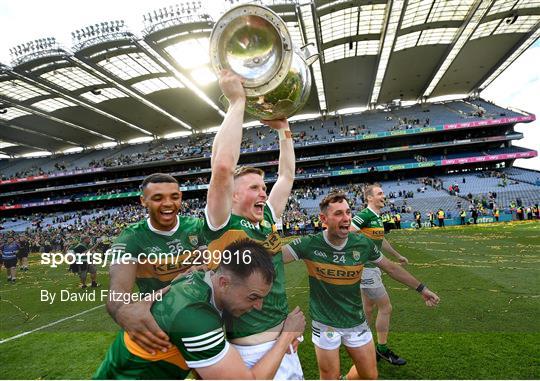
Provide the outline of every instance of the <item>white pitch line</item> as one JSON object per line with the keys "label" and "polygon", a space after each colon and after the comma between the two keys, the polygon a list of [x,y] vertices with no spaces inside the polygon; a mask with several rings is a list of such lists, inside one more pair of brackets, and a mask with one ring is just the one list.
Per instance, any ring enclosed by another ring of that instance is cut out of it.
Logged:
{"label": "white pitch line", "polygon": [[2,344],[19,338],[35,332],[55,325],[67,320],[74,318],[92,311],[102,307],[105,305],[103,304],[96,306],[87,310],[81,312],[61,319],[48,324],[29,331],[24,332],[8,338],[1,340],[0,339],[0,344]]}

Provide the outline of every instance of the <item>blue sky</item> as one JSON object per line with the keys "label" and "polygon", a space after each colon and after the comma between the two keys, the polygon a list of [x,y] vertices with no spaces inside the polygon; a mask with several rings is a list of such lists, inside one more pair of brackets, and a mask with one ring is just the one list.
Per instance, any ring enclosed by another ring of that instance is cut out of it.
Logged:
{"label": "blue sky", "polygon": [[[98,0],[88,1],[66,0],[33,1],[23,0],[0,0],[0,62],[10,64],[9,48],[21,43],[34,39],[46,37],[55,37],[67,47],[71,47],[71,32],[84,26],[104,21],[120,19],[125,20],[130,29],[137,34],[142,30],[142,15],[151,10],[178,3],[180,1],[168,0]],[[538,67],[540,60],[540,41],[538,41],[524,53],[482,93],[483,97],[503,106],[509,106],[531,112],[540,117],[540,71]],[[540,150],[540,121],[518,125],[517,130],[525,133],[525,138],[515,143],[520,146]],[[540,170],[540,158],[518,160],[515,164],[525,167]],[[204,0],[210,10],[216,11],[223,6],[224,0]]]}

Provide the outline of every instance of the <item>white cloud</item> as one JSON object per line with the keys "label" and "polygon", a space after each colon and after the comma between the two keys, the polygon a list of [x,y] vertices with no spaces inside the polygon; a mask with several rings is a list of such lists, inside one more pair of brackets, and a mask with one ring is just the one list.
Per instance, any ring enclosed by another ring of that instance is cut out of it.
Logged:
{"label": "white cloud", "polygon": [[[504,107],[510,106],[536,115],[537,120],[531,123],[519,124],[516,126],[516,130],[524,134],[524,139],[515,142],[516,145],[540,151],[540,112],[540,102],[539,98],[540,90],[540,72],[537,67],[540,62],[540,42],[537,42],[525,52],[482,93],[482,97],[490,100]],[[532,159],[520,159],[515,161],[515,165],[536,170],[540,170],[540,156]]]}

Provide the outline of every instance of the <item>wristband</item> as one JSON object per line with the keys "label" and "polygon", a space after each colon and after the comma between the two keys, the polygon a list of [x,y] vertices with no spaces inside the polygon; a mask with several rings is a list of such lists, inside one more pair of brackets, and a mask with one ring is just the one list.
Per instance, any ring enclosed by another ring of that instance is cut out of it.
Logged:
{"label": "wristband", "polygon": [[416,289],[417,292],[422,293],[422,292],[426,287],[426,285],[422,283],[420,283],[418,287]]}
{"label": "wristband", "polygon": [[278,134],[280,142],[282,140],[290,139],[292,138],[292,134],[290,130],[291,129],[280,129],[279,131],[278,129]]}

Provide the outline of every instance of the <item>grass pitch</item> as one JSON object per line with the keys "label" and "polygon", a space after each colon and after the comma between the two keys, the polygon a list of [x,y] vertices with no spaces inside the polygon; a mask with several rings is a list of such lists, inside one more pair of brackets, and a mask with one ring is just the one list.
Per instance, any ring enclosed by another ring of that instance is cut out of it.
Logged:
{"label": "grass pitch", "polygon": [[[402,367],[396,367],[384,362],[379,362],[379,376],[384,379],[540,379],[540,323],[540,222],[525,222],[481,225],[475,226],[394,231],[387,236],[392,245],[411,261],[407,268],[442,297],[439,307],[430,309],[425,306],[419,295],[386,276],[384,280],[392,301],[393,309],[389,346],[409,363]],[[117,327],[107,314],[98,295],[96,301],[40,302],[41,290],[57,292],[64,288],[80,294],[90,292],[79,290],[77,277],[67,272],[65,266],[55,269],[39,264],[39,256],[33,256],[29,273],[20,273],[17,285],[6,284],[5,269],[0,276],[0,358],[2,379],[88,379],[98,366],[117,331]],[[307,272],[302,262],[286,265],[287,286],[290,308],[298,305],[308,314]],[[309,325],[299,351],[306,379],[319,378]],[[346,373],[352,363],[342,350],[342,373]],[[98,276],[103,288],[107,288],[106,271],[101,271]]]}

